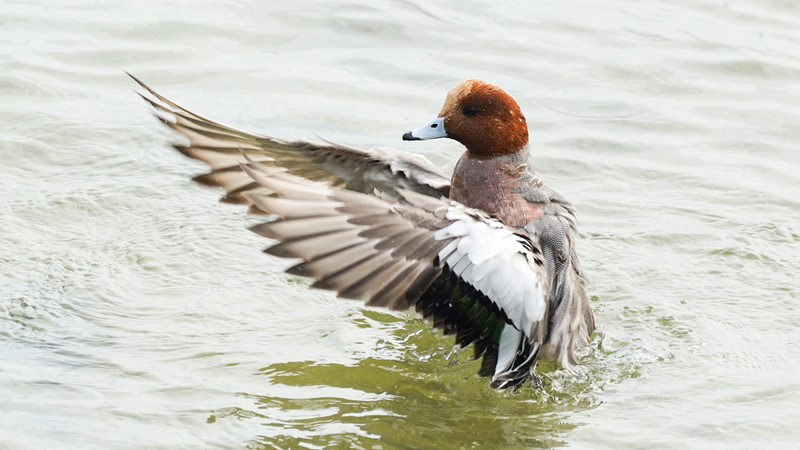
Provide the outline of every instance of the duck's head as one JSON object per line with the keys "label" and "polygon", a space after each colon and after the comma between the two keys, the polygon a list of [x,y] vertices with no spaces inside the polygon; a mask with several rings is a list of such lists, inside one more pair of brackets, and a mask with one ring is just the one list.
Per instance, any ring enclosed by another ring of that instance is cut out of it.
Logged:
{"label": "duck's head", "polygon": [[462,82],[448,93],[438,117],[429,123],[404,134],[402,140],[421,140],[447,137],[462,143],[473,158],[488,158],[517,152],[527,145],[528,135],[526,120],[519,107],[512,97],[498,87],[479,80],[472,79]]}

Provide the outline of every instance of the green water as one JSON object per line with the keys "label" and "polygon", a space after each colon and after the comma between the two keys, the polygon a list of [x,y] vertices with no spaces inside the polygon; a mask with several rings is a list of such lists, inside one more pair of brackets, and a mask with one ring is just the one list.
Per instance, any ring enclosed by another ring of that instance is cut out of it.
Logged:
{"label": "green water", "polygon": [[[800,4],[788,1],[507,2],[490,7],[480,2],[149,2],[5,1],[0,9],[0,448],[518,448],[567,446],[578,448],[791,448],[800,446],[799,306],[800,223]],[[579,247],[599,328],[576,376],[542,364],[540,386],[529,384],[515,393],[496,393],[475,375],[479,364],[413,314],[370,310],[307,287],[307,282],[281,273],[290,263],[259,252],[268,242],[245,229],[258,221],[236,206],[217,204],[218,192],[187,181],[205,167],[174,152],[168,144],[178,139],[153,119],[122,70],[132,72],[179,103],[222,122],[282,137],[323,138],[356,146],[388,146],[419,152],[449,171],[462,149],[454,141],[402,142],[399,136],[435,116],[448,89],[465,78],[479,78],[502,86],[520,102],[531,130],[532,166],[577,206],[582,236]]]}

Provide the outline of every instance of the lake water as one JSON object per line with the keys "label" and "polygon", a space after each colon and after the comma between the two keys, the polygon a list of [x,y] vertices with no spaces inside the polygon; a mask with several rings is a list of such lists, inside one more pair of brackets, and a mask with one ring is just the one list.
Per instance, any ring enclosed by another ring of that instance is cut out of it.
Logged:
{"label": "lake water", "polygon": [[[0,8],[0,448],[517,448],[570,446],[576,448],[800,448],[800,174],[800,3],[788,0],[734,1],[523,1],[498,3],[401,0],[384,2],[332,1],[73,2],[3,1]],[[181,104],[222,122],[281,137],[322,138],[356,146],[391,146],[423,154],[449,172],[462,149],[453,141],[403,142],[399,136],[436,116],[447,90],[463,79],[480,78],[503,87],[520,102],[531,130],[532,166],[577,205],[582,236],[579,246],[599,327],[577,377],[543,363],[541,389],[529,384],[515,393],[496,393],[475,375],[479,364],[413,314],[373,310],[308,288],[308,282],[281,273],[290,263],[260,253],[268,242],[245,229],[260,219],[246,216],[242,207],[217,203],[220,192],[188,181],[205,167],[178,154],[167,145],[180,139],[155,121],[123,70],[128,70]]]}

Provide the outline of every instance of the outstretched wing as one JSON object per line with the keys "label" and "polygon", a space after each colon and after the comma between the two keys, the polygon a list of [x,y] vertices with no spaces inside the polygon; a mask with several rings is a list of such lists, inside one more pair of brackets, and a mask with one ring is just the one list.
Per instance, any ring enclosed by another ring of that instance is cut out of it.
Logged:
{"label": "outstretched wing", "polygon": [[279,167],[296,176],[359,192],[371,193],[377,190],[397,197],[397,187],[436,197],[447,196],[449,192],[449,178],[423,156],[397,150],[383,149],[364,150],[330,143],[319,144],[303,141],[289,141],[244,131],[219,123],[194,113],[164,97],[132,75],[127,74],[151,95],[140,94],[154,109],[158,118],[169,127],[183,134],[189,141],[189,145],[173,145],[177,150],[190,157],[206,162],[211,168],[211,172],[197,176],[193,179],[206,185],[221,186],[227,191],[221,201],[250,204],[246,193],[259,190],[259,186],[241,170],[239,163],[243,161],[242,153],[267,165]]}
{"label": "outstretched wing", "polygon": [[412,306],[447,334],[455,333],[457,342],[463,346],[475,342],[476,357],[484,355],[481,375],[493,375],[493,386],[501,388],[517,385],[528,377],[547,329],[548,286],[541,249],[523,231],[511,229],[481,212],[451,201],[402,190],[397,191],[404,201],[397,201],[387,196],[373,196],[335,188],[293,176],[267,164],[252,161],[243,165],[245,172],[269,194],[249,193],[246,197],[262,211],[280,216],[277,220],[252,227],[253,232],[281,241],[265,251],[276,256],[301,258],[302,262],[288,269],[289,273],[314,278],[314,287],[335,291],[340,297],[365,300],[368,305],[402,309]]}

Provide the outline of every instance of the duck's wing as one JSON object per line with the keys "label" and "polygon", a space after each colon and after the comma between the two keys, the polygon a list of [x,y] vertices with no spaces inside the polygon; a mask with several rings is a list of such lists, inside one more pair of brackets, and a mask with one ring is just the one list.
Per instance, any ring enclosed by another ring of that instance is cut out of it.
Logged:
{"label": "duck's wing", "polygon": [[243,164],[244,171],[270,194],[247,193],[254,206],[265,212],[280,216],[277,220],[253,226],[253,232],[280,241],[265,252],[282,257],[301,258],[302,262],[288,269],[288,273],[314,278],[313,287],[335,291],[339,297],[365,300],[367,305],[403,309],[413,306],[447,334],[456,333],[456,342],[463,346],[474,342],[476,358],[484,355],[480,375],[492,375],[492,386],[502,388],[518,385],[528,377],[546,333],[549,289],[541,250],[524,231],[511,229],[481,212],[450,201],[401,190],[403,201],[344,190],[300,178],[259,162]]}
{"label": "duck's wing", "polygon": [[563,367],[568,369],[578,362],[575,351],[578,346],[587,343],[595,328],[594,319],[586,289],[586,279],[581,269],[575,243],[578,237],[577,224],[574,206],[557,191],[544,184],[536,173],[532,172],[520,193],[531,202],[542,205],[542,216],[525,227],[528,231],[538,237],[538,242],[543,251],[547,272],[550,277],[550,306],[551,310],[546,358],[558,360]]}
{"label": "duck's wing", "polygon": [[296,176],[359,192],[371,193],[377,190],[396,197],[397,188],[409,190],[432,196],[447,196],[449,191],[449,178],[423,156],[397,150],[385,149],[364,150],[331,143],[318,144],[304,141],[290,141],[240,130],[217,122],[192,112],[161,95],[131,74],[127,74],[151,95],[140,94],[154,109],[158,118],[165,124],[188,138],[189,145],[173,145],[176,149],[185,155],[206,162],[211,168],[210,172],[198,176],[193,179],[207,185],[224,187],[226,194],[221,201],[233,203],[249,203],[245,194],[260,187],[241,170],[239,163],[243,161],[242,152],[252,159],[283,169]]}

